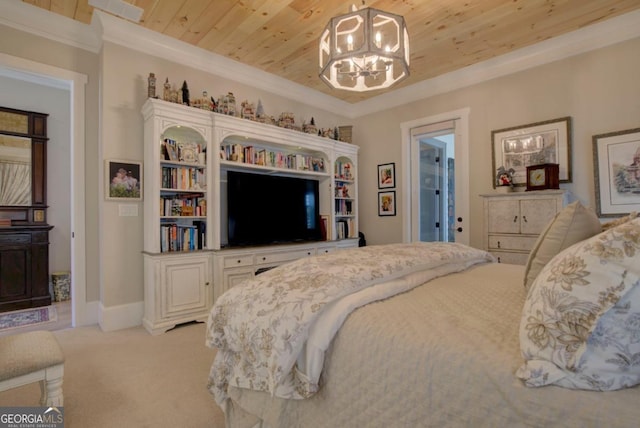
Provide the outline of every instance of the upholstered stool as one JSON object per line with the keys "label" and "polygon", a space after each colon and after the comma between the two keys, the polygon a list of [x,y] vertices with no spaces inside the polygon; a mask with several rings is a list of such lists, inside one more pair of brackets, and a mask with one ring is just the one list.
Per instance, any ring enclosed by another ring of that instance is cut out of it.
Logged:
{"label": "upholstered stool", "polygon": [[3,391],[39,381],[41,389],[41,406],[63,406],[63,393],[62,389],[64,366],[64,356],[55,336],[49,331],[36,331],[0,337],[0,391]]}

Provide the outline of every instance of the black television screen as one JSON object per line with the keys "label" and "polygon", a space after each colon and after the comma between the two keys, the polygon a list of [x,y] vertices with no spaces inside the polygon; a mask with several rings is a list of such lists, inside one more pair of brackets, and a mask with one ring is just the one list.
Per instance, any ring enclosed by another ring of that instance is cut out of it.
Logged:
{"label": "black television screen", "polygon": [[262,245],[321,240],[321,233],[319,211],[319,181],[309,179],[231,171],[227,171],[227,180],[228,244],[232,246]]}

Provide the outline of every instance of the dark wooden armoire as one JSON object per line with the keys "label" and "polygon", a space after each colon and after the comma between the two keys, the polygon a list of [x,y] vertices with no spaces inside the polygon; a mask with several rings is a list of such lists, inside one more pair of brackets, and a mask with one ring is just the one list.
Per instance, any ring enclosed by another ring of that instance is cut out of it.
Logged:
{"label": "dark wooden armoire", "polygon": [[53,226],[47,224],[46,186],[47,114],[0,107],[0,312],[50,305],[48,249],[49,251],[49,232]]}

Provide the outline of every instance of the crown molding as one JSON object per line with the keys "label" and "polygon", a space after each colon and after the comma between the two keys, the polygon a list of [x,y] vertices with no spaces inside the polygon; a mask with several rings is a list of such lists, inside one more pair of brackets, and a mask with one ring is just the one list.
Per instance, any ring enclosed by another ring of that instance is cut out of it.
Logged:
{"label": "crown molding", "polygon": [[226,57],[183,42],[115,17],[95,9],[91,25],[101,30],[102,40],[117,44],[155,56],[167,58],[184,65],[217,75],[297,101],[302,100],[319,108],[341,114],[352,107],[351,104],[272,74],[263,71]]}
{"label": "crown molding", "polygon": [[0,24],[41,37],[68,45],[95,53],[99,51],[101,44],[96,35],[87,25],[61,15],[54,14],[43,9],[20,1],[2,1],[0,8]]}
{"label": "crown molding", "polygon": [[211,73],[297,101],[302,100],[307,104],[352,119],[472,85],[635,38],[640,37],[640,10],[621,15],[504,55],[353,104],[341,100],[228,58],[185,43],[98,10],[94,11],[91,25],[85,25],[78,22],[19,1],[2,2],[0,20],[1,24],[96,53],[101,49],[103,40],[162,58],[169,58],[184,65]]}

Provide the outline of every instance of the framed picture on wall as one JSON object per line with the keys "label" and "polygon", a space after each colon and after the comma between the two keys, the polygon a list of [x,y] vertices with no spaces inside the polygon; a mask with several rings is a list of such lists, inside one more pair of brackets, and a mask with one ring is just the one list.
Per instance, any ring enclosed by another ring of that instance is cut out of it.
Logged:
{"label": "framed picture on wall", "polygon": [[378,216],[396,216],[396,191],[387,191],[385,192],[378,192]]}
{"label": "framed picture on wall", "polygon": [[597,214],[601,217],[616,217],[628,214],[633,211],[640,211],[640,128],[638,128],[593,136],[594,170]]}
{"label": "framed picture on wall", "polygon": [[571,170],[571,116],[546,121],[492,131],[491,135],[492,141],[492,161],[493,165],[491,178],[494,188],[496,187],[495,172],[501,167],[508,171],[513,169],[512,182],[514,186],[526,186],[526,168],[529,166],[545,164],[559,164],[559,183],[567,183],[572,181]]}
{"label": "framed picture on wall", "polygon": [[107,200],[125,200],[138,201],[142,200],[143,183],[142,182],[142,163],[138,162],[112,159],[105,161],[105,194]]}
{"label": "framed picture on wall", "polygon": [[395,188],[395,163],[388,163],[384,164],[378,165],[378,189],[387,188]]}

